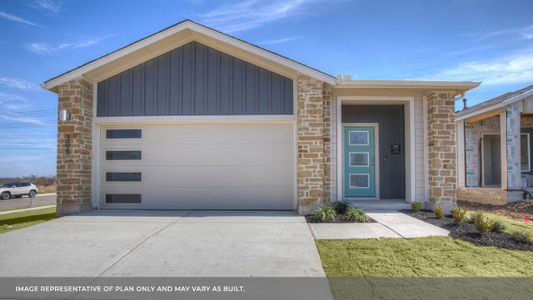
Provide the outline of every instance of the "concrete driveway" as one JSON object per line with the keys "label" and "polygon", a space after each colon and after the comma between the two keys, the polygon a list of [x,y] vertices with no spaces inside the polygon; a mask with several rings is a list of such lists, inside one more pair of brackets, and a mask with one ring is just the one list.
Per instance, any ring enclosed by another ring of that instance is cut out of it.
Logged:
{"label": "concrete driveway", "polygon": [[324,273],[312,235],[304,218],[289,212],[188,212],[166,211],[95,211],[90,213],[65,217],[34,226],[0,235],[0,277],[5,276],[125,276],[188,277],[192,276],[287,277],[323,277]]}

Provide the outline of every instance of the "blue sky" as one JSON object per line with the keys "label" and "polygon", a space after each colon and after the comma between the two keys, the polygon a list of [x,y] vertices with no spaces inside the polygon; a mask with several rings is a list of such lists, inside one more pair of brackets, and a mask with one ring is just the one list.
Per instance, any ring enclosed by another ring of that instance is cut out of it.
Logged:
{"label": "blue sky", "polygon": [[334,75],[349,74],[358,79],[468,80],[484,82],[479,88],[467,95],[472,104],[533,83],[533,1],[527,0],[440,0],[397,1],[301,0],[248,0],[226,1],[189,0],[181,1],[162,0],[142,1],[97,0],[87,1],[65,0],[36,0],[18,1],[13,0],[0,2],[0,130],[4,131],[0,153],[0,176],[44,175],[55,174],[57,95],[40,89],[38,84],[52,77],[182,20],[188,18],[223,31]]}

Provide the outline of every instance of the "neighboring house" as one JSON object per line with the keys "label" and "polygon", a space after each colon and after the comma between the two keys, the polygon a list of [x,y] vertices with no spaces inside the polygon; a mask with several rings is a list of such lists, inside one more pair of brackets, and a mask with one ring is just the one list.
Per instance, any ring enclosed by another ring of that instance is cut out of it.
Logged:
{"label": "neighboring house", "polygon": [[302,214],[310,213],[317,205],[330,201],[366,199],[401,199],[408,202],[417,201],[451,207],[455,203],[456,171],[454,98],[479,85],[475,82],[361,81],[341,76],[336,78],[313,68],[191,21],[187,20],[44,82],[43,87],[58,94],[61,117],[58,125],[57,192],[59,214],[68,214],[95,209],[161,209],[296,210]]}
{"label": "neighboring house", "polygon": [[510,92],[495,98],[463,110],[456,114],[458,158],[458,200],[494,204],[504,204],[510,201],[521,200],[525,190],[533,185],[532,155],[533,113],[533,85],[514,92]]}

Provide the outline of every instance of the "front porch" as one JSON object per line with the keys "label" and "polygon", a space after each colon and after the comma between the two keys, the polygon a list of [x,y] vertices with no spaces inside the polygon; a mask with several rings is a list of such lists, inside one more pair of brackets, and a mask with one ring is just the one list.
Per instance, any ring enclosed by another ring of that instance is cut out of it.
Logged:
{"label": "front porch", "polygon": [[[457,200],[471,202],[496,205],[503,205],[507,203],[524,199],[533,188],[533,174],[531,165],[533,124],[533,104],[526,93],[521,93],[526,97],[512,101],[498,98],[457,113],[458,181]],[[492,102],[496,100],[501,102]]]}

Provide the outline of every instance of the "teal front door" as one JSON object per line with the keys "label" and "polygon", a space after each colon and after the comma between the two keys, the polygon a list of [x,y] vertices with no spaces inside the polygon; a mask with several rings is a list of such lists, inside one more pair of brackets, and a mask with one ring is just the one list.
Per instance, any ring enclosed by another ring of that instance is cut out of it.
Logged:
{"label": "teal front door", "polygon": [[346,126],[344,129],[344,187],[345,197],[375,197],[375,143],[374,141],[375,131],[374,127],[362,126]]}

